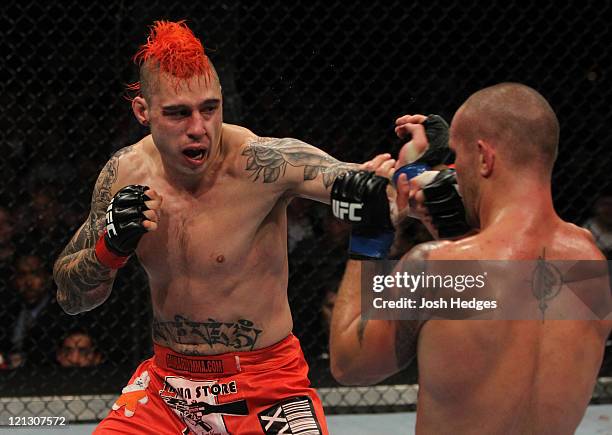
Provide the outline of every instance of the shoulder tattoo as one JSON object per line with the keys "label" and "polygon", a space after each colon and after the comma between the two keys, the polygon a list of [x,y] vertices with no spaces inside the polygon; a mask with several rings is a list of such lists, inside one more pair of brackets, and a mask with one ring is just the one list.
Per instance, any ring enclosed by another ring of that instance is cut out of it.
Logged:
{"label": "shoulder tattoo", "polygon": [[112,197],[112,186],[117,181],[120,157],[134,151],[134,145],[122,148],[113,154],[101,171],[96,182],[91,202],[90,214],[88,220],[88,224],[85,229],[88,243],[90,247],[94,245],[100,232],[104,226],[106,209]]}

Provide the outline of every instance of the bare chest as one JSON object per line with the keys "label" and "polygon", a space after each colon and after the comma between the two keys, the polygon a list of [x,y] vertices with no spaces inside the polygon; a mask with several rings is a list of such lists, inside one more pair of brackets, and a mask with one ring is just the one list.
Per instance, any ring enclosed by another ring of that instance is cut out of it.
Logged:
{"label": "bare chest", "polygon": [[208,281],[216,276],[225,276],[233,270],[241,270],[254,251],[269,249],[267,245],[277,243],[280,236],[281,221],[271,227],[278,227],[277,235],[271,237],[266,232],[270,226],[266,224],[268,220],[277,221],[282,218],[272,213],[277,201],[272,195],[257,194],[249,189],[239,189],[221,185],[197,197],[165,187],[157,188],[163,199],[157,230],[144,235],[138,248],[139,259],[151,278],[164,286],[164,281],[172,281],[178,278],[191,278],[206,277]]}

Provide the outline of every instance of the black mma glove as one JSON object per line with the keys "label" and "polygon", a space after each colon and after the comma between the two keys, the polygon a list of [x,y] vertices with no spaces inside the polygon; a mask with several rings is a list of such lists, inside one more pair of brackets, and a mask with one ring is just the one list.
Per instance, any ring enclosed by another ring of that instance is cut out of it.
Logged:
{"label": "black mma glove", "polygon": [[385,258],[393,241],[393,228],[390,218],[389,204],[386,192],[386,188],[389,182],[386,178],[378,176],[373,172],[363,171],[350,171],[338,176],[334,182],[331,193],[332,211],[335,217],[352,224],[349,253],[350,258],[361,259],[376,259]]}
{"label": "black mma glove", "polygon": [[149,209],[144,202],[151,199],[143,193],[149,187],[138,185],[128,185],[119,190],[112,199],[107,207],[105,231],[96,244],[96,256],[100,262],[110,268],[117,269],[125,265],[130,255],[132,255],[140,239],[147,231],[141,224],[146,218],[143,212]]}
{"label": "black mma glove", "polygon": [[393,176],[393,182],[396,186],[398,178],[401,174],[405,173],[409,180],[437,165],[445,163],[452,153],[448,145],[449,135],[449,125],[440,115],[430,114],[423,123],[425,129],[425,133],[429,144],[426,150],[423,152],[412,161],[396,170]]}
{"label": "black mma glove", "polygon": [[439,172],[433,180],[422,188],[425,199],[424,204],[432,217],[432,223],[437,230],[440,238],[451,238],[463,235],[471,230],[466,220],[464,204],[461,197],[458,193],[456,175],[454,169],[446,169]]}

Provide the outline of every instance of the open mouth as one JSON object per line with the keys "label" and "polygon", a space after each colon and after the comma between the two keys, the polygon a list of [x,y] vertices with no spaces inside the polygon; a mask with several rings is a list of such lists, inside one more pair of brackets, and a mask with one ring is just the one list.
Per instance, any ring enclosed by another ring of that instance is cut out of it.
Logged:
{"label": "open mouth", "polygon": [[187,157],[190,161],[197,163],[202,162],[205,158],[207,154],[207,150],[203,148],[190,148],[182,151],[183,155]]}

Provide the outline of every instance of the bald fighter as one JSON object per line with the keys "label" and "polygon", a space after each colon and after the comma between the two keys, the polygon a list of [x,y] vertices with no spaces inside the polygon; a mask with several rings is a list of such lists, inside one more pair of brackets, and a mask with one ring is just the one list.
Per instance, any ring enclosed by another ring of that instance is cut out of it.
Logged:
{"label": "bald fighter", "polygon": [[132,102],[133,112],[139,123],[150,128],[151,134],[114,154],[102,170],[93,190],[90,215],[73,237],[55,263],[54,276],[58,286],[57,299],[67,313],[78,313],[94,309],[109,297],[117,271],[135,254],[148,275],[154,318],[153,325],[154,357],[141,364],[97,432],[149,433],[151,426],[159,433],[211,433],[220,434],[261,433],[327,433],[322,406],[307,377],[308,368],[297,340],[292,334],[292,320],[287,297],[288,264],[286,208],[292,198],[299,196],[329,203],[330,188],[337,175],[358,165],[342,163],[316,148],[298,140],[260,137],[244,127],[222,123],[223,101],[219,79],[203,47],[184,22],[157,22],[153,25],[148,39],[133,58],[140,67],[140,81],[130,88],[139,92]]}
{"label": "bald fighter", "polygon": [[[463,321],[435,320],[401,321],[367,320],[360,317],[360,260],[353,259],[348,263],[333,313],[331,336],[331,366],[333,375],[344,384],[373,384],[406,367],[413,358],[418,357],[419,385],[416,432],[426,434],[511,434],[574,434],[590,400],[602,360],[605,341],[612,327],[611,321],[547,320],[477,320]],[[453,241],[436,241],[419,245],[404,255],[403,260],[535,260],[544,256],[548,260],[606,260],[588,232],[561,219],[554,210],[551,194],[551,174],[557,154],[559,127],[556,116],[549,104],[538,92],[522,84],[504,83],[475,92],[456,112],[450,128],[450,145],[456,154],[456,173],[467,220],[479,233]],[[415,142],[427,142],[423,127],[424,115],[399,117],[396,130],[401,136],[410,131]],[[404,169],[398,180],[397,204],[400,209],[421,194],[410,188]],[[508,299],[519,288],[506,285],[500,292]],[[379,168],[379,174],[392,174],[388,163]]]}

